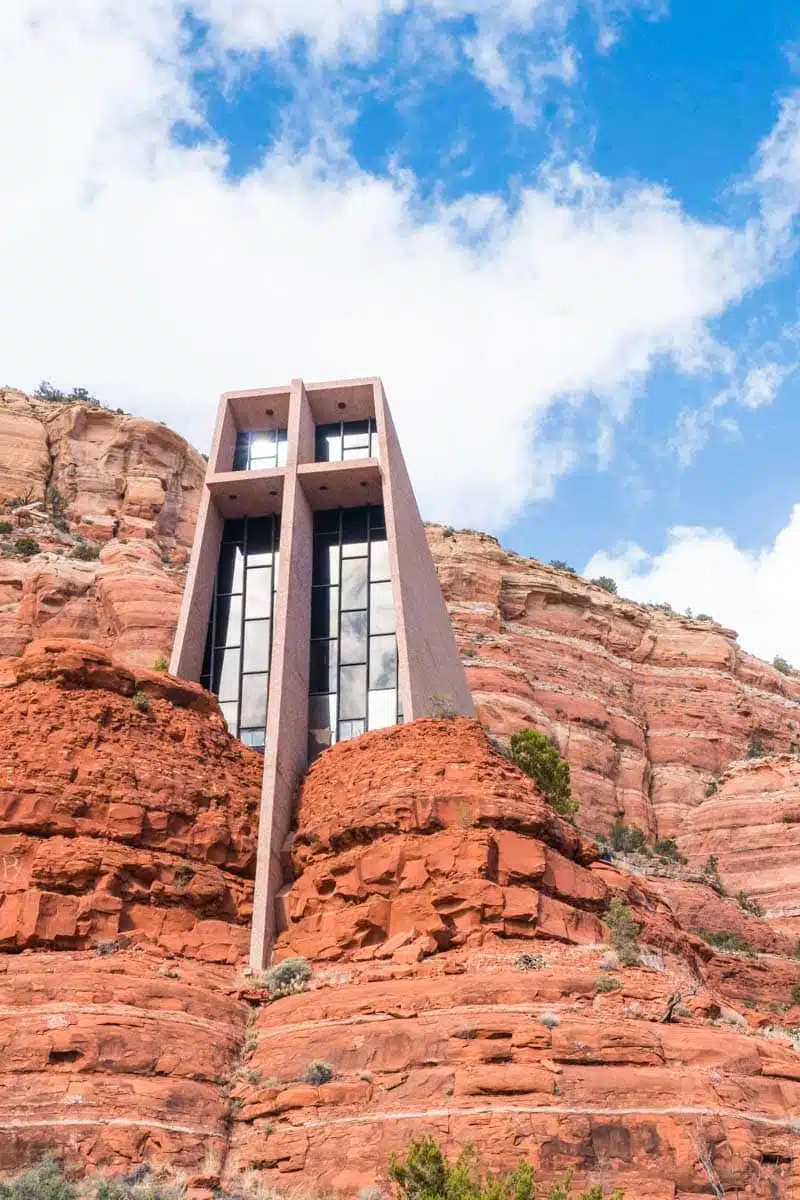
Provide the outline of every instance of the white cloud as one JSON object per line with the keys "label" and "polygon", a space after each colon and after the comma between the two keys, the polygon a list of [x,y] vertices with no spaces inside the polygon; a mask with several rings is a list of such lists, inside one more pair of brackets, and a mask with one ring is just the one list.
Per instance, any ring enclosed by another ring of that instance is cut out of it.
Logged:
{"label": "white cloud", "polygon": [[661,554],[649,554],[635,544],[613,553],[602,551],[593,556],[583,573],[590,577],[606,574],[616,579],[620,594],[640,602],[668,602],[678,611],[704,612],[738,632],[741,643],[752,652],[770,661],[777,653],[800,665],[800,624],[797,619],[797,597],[800,590],[800,502],[793,508],[787,523],[770,546],[754,553],[743,549],[724,531],[690,527],[675,527],[670,531],[666,548]]}
{"label": "white cloud", "polygon": [[762,407],[773,402],[781,386],[791,371],[789,367],[776,363],[772,363],[757,367],[753,367],[747,372],[742,393],[740,397],[740,403],[745,407],[753,409]]}
{"label": "white cloud", "polygon": [[[513,212],[493,196],[437,207],[420,223],[413,178],[375,179],[340,154],[333,162],[278,152],[236,185],[226,179],[223,148],[186,149],[170,140],[174,120],[201,120],[185,54],[180,6],[168,0],[70,0],[6,0],[0,12],[0,153],[5,179],[0,195],[0,367],[4,382],[31,387],[44,375],[63,385],[83,384],[113,405],[164,419],[204,446],[220,390],[281,382],[299,374],[309,379],[382,373],[426,516],[497,529],[532,498],[545,496],[575,461],[575,447],[557,440],[533,444],[554,401],[591,395],[615,421],[622,418],[654,363],[666,357],[693,371],[709,352],[708,323],[760,279],[764,259],[753,252],[754,233],[690,220],[661,190],[632,184],[623,188],[577,167],[551,173],[523,191]],[[330,46],[348,30],[372,30],[379,2],[304,5],[243,1],[220,9],[219,37],[262,44],[302,18]],[[513,19],[532,11],[530,0],[483,4]],[[440,1],[441,12],[464,11],[466,3]]]}

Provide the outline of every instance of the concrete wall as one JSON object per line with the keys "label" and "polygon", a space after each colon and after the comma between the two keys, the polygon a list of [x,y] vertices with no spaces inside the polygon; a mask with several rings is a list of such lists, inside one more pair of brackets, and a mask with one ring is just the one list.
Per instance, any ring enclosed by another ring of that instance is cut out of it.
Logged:
{"label": "concrete wall", "polygon": [[[264,771],[259,826],[258,852],[250,958],[251,966],[258,970],[267,965],[276,930],[276,900],[283,884],[281,852],[291,826],[298,782],[307,765],[311,597],[313,550],[313,514],[295,470],[287,472],[281,533],[279,578],[273,643]],[[302,384],[292,390],[289,431],[290,445],[299,446],[308,434],[310,416]]]}
{"label": "concrete wall", "polygon": [[222,536],[223,521],[205,484],[199,507],[193,546],[170,665],[170,673],[177,677],[190,680],[198,680],[201,674]]}
{"label": "concrete wall", "polygon": [[381,385],[376,385],[376,410],[384,485],[384,500],[394,596],[398,620],[398,648],[404,720],[409,721],[432,713],[436,706],[435,697],[441,697],[460,714],[474,716],[475,709],[458,651],[450,620],[390,412]]}

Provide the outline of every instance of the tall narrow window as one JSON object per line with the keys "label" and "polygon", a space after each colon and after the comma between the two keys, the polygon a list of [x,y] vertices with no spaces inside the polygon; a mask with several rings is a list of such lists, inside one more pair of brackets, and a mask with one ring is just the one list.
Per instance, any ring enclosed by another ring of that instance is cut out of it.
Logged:
{"label": "tall narrow window", "polygon": [[391,586],[384,514],[382,506],[319,512],[314,517],[309,725],[310,731],[309,757],[313,759],[324,747],[364,732],[399,722],[396,625]]}
{"label": "tall narrow window", "polygon": [[217,694],[229,731],[247,744],[263,752],[264,746],[272,644],[272,635],[279,556],[280,517],[269,516],[225,521],[209,626],[201,684]]}
{"label": "tall narrow window", "polygon": [[287,457],[287,430],[245,431],[238,433],[233,468],[236,472],[281,467],[286,465]]}

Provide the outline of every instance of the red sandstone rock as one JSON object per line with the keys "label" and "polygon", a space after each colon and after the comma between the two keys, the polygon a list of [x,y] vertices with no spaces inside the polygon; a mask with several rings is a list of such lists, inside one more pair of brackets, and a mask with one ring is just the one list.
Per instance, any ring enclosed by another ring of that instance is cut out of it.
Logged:
{"label": "red sandstone rock", "polygon": [[576,576],[502,550],[491,537],[468,532],[451,534],[429,525],[428,536],[482,723],[501,738],[529,725],[553,735],[572,768],[573,789],[581,801],[578,826],[591,833],[606,832],[616,817],[663,838],[683,832],[685,819],[704,800],[709,783],[745,755],[753,732],[758,731],[769,748],[784,751],[800,738],[800,683],[742,652],[732,632],[717,625],[665,613],[620,599]]}
{"label": "red sandstone rock", "polygon": [[[51,405],[8,390],[0,392],[0,510],[0,517],[16,523],[15,533],[33,536],[44,552],[31,559],[0,558],[0,656],[20,654],[31,640],[41,636],[90,639],[137,667],[151,666],[158,656],[168,657],[177,622],[183,585],[182,565],[188,556],[205,465],[200,456],[165,426],[78,403]],[[71,558],[76,536],[106,546],[99,560],[84,562]],[[52,523],[54,495],[67,523],[66,533]],[[12,511],[10,502],[28,498],[49,503]]]}
{"label": "red sandstone rock", "polygon": [[[86,947],[118,937],[161,945],[168,952],[235,964],[247,951],[262,759],[227,736],[214,699],[198,687],[155,672],[133,672],[112,662],[97,648],[78,643],[33,643],[22,657],[0,662],[3,722],[0,731],[0,948],[17,950],[27,946]],[[132,705],[134,691],[147,696],[146,712]]]}

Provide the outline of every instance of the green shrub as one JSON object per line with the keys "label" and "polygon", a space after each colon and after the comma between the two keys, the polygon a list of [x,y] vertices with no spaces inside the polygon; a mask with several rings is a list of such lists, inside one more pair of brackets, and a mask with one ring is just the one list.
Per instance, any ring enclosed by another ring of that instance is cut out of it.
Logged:
{"label": "green shrub", "polygon": [[132,696],[131,701],[135,709],[144,712],[148,711],[150,707],[150,702],[148,696],[144,691],[137,689]]}
{"label": "green shrub", "polygon": [[563,560],[550,560],[550,566],[556,569],[565,571],[575,576],[576,572],[575,569],[570,566]]}
{"label": "green shrub", "polygon": [[718,781],[714,779],[707,784],[705,790],[705,797],[709,798],[717,793],[719,789]]}
{"label": "green shrub", "polygon": [[793,669],[790,663],[784,658],[782,656],[776,655],[773,660],[773,667],[777,670],[785,675],[789,675],[793,674]]}
{"label": "green shrub", "polygon": [[75,546],[72,551],[71,558],[81,561],[94,561],[99,559],[101,547],[97,543],[81,540]]}
{"label": "green shrub", "polygon": [[177,891],[184,892],[194,878],[196,872],[191,868],[184,864],[177,867],[174,873],[173,882]]}
{"label": "green shrub", "polygon": [[702,872],[706,877],[711,886],[721,895],[725,895],[725,890],[720,877],[718,866],[718,858],[714,855],[710,855],[703,867]]}
{"label": "green shrub", "polygon": [[713,622],[714,618],[710,615],[705,613],[698,613],[695,618],[698,621],[709,622]]}
{"label": "green shrub", "polygon": [[9,535],[13,532],[13,526],[11,522],[5,521],[0,521],[0,536],[4,536]]}
{"label": "green shrub", "polygon": [[44,379],[38,386],[32,395],[36,398],[56,403],[64,402],[66,398],[64,393],[55,387],[48,381]]}
{"label": "green shrub", "polygon": [[40,545],[35,539],[29,536],[22,536],[17,538],[14,544],[15,553],[23,557],[29,557],[40,553]]}
{"label": "green shrub", "polygon": [[516,957],[515,962],[516,967],[520,970],[526,971],[543,969],[546,965],[546,960],[541,954],[525,953],[521,953]]}
{"label": "green shrub", "polygon": [[548,737],[534,729],[527,729],[511,735],[510,744],[510,758],[516,765],[533,779],[549,803],[560,815],[568,817],[575,813],[579,806],[571,793],[569,764],[562,759],[556,746]]}
{"label": "green shrub", "polygon": [[317,1060],[308,1064],[302,1076],[303,1081],[314,1086],[321,1086],[326,1084],[333,1080],[335,1073],[333,1068],[329,1063]]}
{"label": "green shrub", "polygon": [[759,733],[753,732],[748,746],[747,757],[751,759],[764,756],[767,752],[763,741]]}
{"label": "green shrub", "polygon": [[800,1005],[800,983],[792,988],[791,997],[793,1005]]}
{"label": "green shrub", "polygon": [[[538,1200],[605,1200],[606,1193],[601,1185],[593,1187],[577,1196],[571,1189],[572,1171],[568,1173],[562,1181],[540,1190],[537,1186],[533,1169],[527,1162],[522,1162],[512,1171],[494,1175],[484,1175],[479,1171],[474,1150],[467,1145],[453,1163],[449,1161],[434,1138],[428,1136],[411,1142],[406,1154],[402,1159],[393,1154],[389,1168],[389,1178],[397,1187],[398,1200]],[[616,1190],[607,1200],[623,1200],[623,1194]]]}
{"label": "green shrub", "polygon": [[622,984],[620,980],[610,975],[600,975],[595,982],[595,991],[598,993],[606,993],[622,989]]}
{"label": "green shrub", "polygon": [[737,895],[736,899],[739,906],[742,910],[757,917],[764,917],[764,910],[758,901],[750,897],[744,891],[740,891]]}
{"label": "green shrub", "polygon": [[655,854],[664,859],[684,865],[688,864],[688,859],[680,853],[674,838],[660,838],[655,841],[654,848]]}
{"label": "green shrub", "polygon": [[605,590],[611,594],[616,595],[618,591],[617,584],[613,578],[605,576],[601,576],[590,580],[591,583]]}
{"label": "green shrub", "polygon": [[312,972],[311,966],[305,958],[294,957],[286,959],[266,971],[263,978],[263,982],[270,996],[275,999],[307,990],[308,985]]}
{"label": "green shrub", "polygon": [[0,1180],[0,1200],[76,1200],[77,1194],[76,1188],[65,1178],[58,1162],[53,1157],[46,1157],[39,1164],[24,1171],[9,1180]]}
{"label": "green shrub", "polygon": [[611,902],[604,918],[606,924],[611,934],[612,944],[623,965],[630,966],[638,965],[640,959],[640,950],[638,942],[638,936],[641,930],[641,924],[634,918],[628,905],[617,896]]}
{"label": "green shrub", "polygon": [[731,953],[740,953],[750,956],[754,956],[754,951],[752,945],[738,935],[730,931],[716,932],[701,929],[697,929],[693,931],[709,944],[724,952]]}
{"label": "green shrub", "polygon": [[613,824],[609,834],[608,841],[612,849],[619,853],[641,853],[648,852],[646,834],[639,827],[626,825],[617,819]]}
{"label": "green shrub", "polygon": [[169,668],[169,664],[167,660],[163,655],[159,655],[154,661],[152,669],[157,672],[166,673]]}

